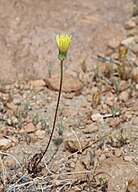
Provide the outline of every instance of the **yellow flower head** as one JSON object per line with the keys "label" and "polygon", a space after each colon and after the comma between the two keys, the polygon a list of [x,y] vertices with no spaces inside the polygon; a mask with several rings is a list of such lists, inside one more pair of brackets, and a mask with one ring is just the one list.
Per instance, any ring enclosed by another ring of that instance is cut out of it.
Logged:
{"label": "yellow flower head", "polygon": [[56,39],[59,51],[62,53],[66,53],[68,51],[71,41],[72,35],[70,36],[66,34],[61,34],[60,36],[58,35],[57,34]]}

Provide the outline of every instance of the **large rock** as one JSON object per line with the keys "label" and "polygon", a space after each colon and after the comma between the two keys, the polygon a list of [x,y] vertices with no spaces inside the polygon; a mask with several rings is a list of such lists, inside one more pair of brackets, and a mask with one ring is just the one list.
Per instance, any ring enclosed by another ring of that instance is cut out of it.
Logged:
{"label": "large rock", "polygon": [[33,89],[35,91],[40,91],[44,89],[45,85],[46,85],[44,80],[43,79],[39,79],[37,80],[33,80],[29,82],[29,84],[32,90]]}
{"label": "large rock", "polygon": [[[80,80],[76,78],[71,75],[67,74],[64,74],[63,81],[62,91],[65,92],[69,92],[78,91],[82,89],[83,88],[83,84],[79,81]],[[60,79],[60,75],[56,75],[58,76],[54,76],[46,80],[47,84],[47,85],[50,89],[57,90],[55,91],[59,90]]]}
{"label": "large rock", "polygon": [[75,152],[83,149],[90,143],[88,141],[84,140],[80,139],[82,140],[77,140],[73,139],[75,140],[70,139],[68,141],[67,139],[64,143],[66,149],[71,152]]}
{"label": "large rock", "polygon": [[129,190],[127,191],[131,191],[136,192],[138,188],[138,178],[137,169],[135,165],[131,162],[127,162],[119,158],[114,157],[107,159],[103,161],[101,165],[97,170],[98,172],[98,169],[100,173],[103,173],[103,175],[101,174],[98,176],[102,178],[102,176],[105,177],[107,177],[108,183],[108,191],[113,192],[122,192],[126,191],[127,183],[127,182],[132,181],[129,187]]}

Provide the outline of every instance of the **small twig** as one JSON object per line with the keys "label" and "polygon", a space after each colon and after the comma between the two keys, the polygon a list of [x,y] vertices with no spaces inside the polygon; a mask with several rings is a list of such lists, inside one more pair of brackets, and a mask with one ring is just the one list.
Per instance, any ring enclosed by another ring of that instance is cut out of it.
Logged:
{"label": "small twig", "polygon": [[111,57],[98,54],[97,56],[97,60],[98,59],[103,62],[110,64],[112,64],[112,63],[120,66],[121,64],[119,61],[112,58]]}
{"label": "small twig", "polygon": [[11,190],[20,186],[24,186],[32,182],[33,181],[25,182],[27,183],[18,184],[23,178],[25,175],[22,176],[13,184],[9,186],[6,190],[6,192],[10,191]]}
{"label": "small twig", "polygon": [[67,183],[66,183],[59,188],[56,192],[60,192],[65,186],[69,185],[69,189],[71,187],[71,183],[69,182]]}
{"label": "small twig", "polygon": [[72,131],[74,135],[75,136],[77,141],[78,141],[79,147],[80,149],[79,150],[82,154],[82,147],[79,139],[74,130],[72,128]]}
{"label": "small twig", "polygon": [[111,178],[113,178],[112,175],[104,171],[101,171],[99,172],[95,174],[94,173],[94,177],[95,177],[102,174],[109,176]]}
{"label": "small twig", "polygon": [[102,115],[103,118],[107,118],[119,116],[121,114],[118,112],[114,113],[116,114],[111,113]]}
{"label": "small twig", "polygon": [[12,157],[20,167],[21,168],[22,168],[21,164],[19,162],[13,155],[0,151],[0,154]]}

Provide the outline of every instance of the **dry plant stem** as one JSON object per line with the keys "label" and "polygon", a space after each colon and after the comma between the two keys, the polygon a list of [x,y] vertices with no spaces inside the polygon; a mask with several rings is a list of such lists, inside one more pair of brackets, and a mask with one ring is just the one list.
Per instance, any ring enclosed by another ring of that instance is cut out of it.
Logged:
{"label": "dry plant stem", "polygon": [[36,173],[40,171],[38,171],[38,166],[42,159],[46,153],[48,149],[52,139],[55,128],[57,116],[58,109],[61,95],[62,89],[63,73],[63,61],[61,61],[60,68],[61,66],[61,71],[60,84],[58,98],[56,107],[54,119],[53,124],[52,130],[49,140],[45,149],[44,152],[36,153],[31,160],[28,165],[28,171],[29,173],[33,173],[33,175],[38,174]]}

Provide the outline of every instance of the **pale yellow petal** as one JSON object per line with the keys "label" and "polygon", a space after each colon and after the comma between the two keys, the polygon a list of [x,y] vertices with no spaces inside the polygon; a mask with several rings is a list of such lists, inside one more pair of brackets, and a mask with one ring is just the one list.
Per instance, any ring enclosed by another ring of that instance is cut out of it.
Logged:
{"label": "pale yellow petal", "polygon": [[57,35],[56,38],[56,39],[58,46],[59,50],[64,53],[66,53],[68,51],[71,41],[72,35],[68,36],[70,35],[64,34],[59,35],[61,36]]}

